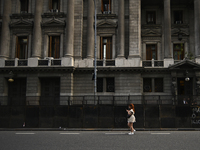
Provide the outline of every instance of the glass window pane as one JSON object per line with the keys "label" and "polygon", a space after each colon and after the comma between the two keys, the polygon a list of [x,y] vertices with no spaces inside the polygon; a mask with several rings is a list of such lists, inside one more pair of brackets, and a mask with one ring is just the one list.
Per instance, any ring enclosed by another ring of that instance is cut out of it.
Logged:
{"label": "glass window pane", "polygon": [[106,92],[115,92],[115,86],[114,81],[115,83],[114,78],[106,78],[106,85],[107,83],[106,87],[107,85]]}
{"label": "glass window pane", "polygon": [[163,92],[163,78],[155,78],[155,81],[154,79],[155,85],[154,83],[155,87],[155,92]]}
{"label": "glass window pane", "polygon": [[150,78],[144,78],[143,81],[143,92],[152,92],[152,79]]}
{"label": "glass window pane", "polygon": [[103,92],[103,78],[97,78],[97,92]]}

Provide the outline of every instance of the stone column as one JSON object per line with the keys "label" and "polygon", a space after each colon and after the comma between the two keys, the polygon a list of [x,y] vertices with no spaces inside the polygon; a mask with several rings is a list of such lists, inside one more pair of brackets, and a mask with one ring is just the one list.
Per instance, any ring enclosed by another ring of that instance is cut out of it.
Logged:
{"label": "stone column", "polygon": [[64,51],[64,57],[62,57],[62,60],[61,65],[64,66],[74,66],[74,60],[73,56],[74,48],[74,0],[68,0],[67,3],[67,13],[66,30],[66,47]]}
{"label": "stone column", "polygon": [[197,59],[199,63],[200,61],[200,1],[198,0],[194,0],[194,25],[195,23],[194,28],[195,33],[194,31],[195,37],[195,56]]}
{"label": "stone column", "polygon": [[128,57],[130,62],[127,64],[130,64],[131,67],[140,67],[142,65],[141,60],[141,0],[130,0],[129,3],[129,57]]}
{"label": "stone column", "polygon": [[67,7],[67,19],[66,24],[67,22],[66,29],[66,49],[64,55],[66,57],[73,57],[74,43],[74,0],[68,0]]}
{"label": "stone column", "polygon": [[10,41],[10,29],[9,27],[10,19],[12,4],[11,0],[4,0],[3,10],[2,23],[1,39],[1,45],[0,54],[0,58],[7,58],[9,57]]}
{"label": "stone column", "polygon": [[94,56],[94,0],[88,0],[87,15],[87,58],[93,58]]}
{"label": "stone column", "polygon": [[125,29],[124,14],[124,0],[119,0],[118,3],[118,38],[119,46],[118,57],[122,57],[123,59],[124,55],[125,37]]}
{"label": "stone column", "polygon": [[170,0],[164,0],[164,67],[169,67],[169,65],[174,63],[174,61],[172,55],[171,39],[171,15],[170,4]]}
{"label": "stone column", "polygon": [[41,53],[42,37],[42,28],[41,30],[42,15],[41,17],[43,10],[43,0],[36,0],[35,4],[36,8],[35,6],[34,22],[33,38],[33,42],[32,57],[35,58],[39,58],[41,57]]}
{"label": "stone column", "polygon": [[167,58],[172,58],[171,42],[171,17],[170,4],[170,0],[164,0],[164,44],[165,50],[164,57]]}

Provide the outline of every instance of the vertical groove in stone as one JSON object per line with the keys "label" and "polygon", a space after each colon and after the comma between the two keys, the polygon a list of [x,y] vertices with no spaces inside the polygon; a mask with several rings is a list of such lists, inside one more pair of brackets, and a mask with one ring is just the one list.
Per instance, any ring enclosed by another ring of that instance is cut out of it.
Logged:
{"label": "vertical groove in stone", "polygon": [[34,19],[34,23],[33,38],[33,44],[32,57],[36,57],[37,58],[41,57],[41,53],[42,41],[42,28],[41,30],[42,15],[41,17],[43,10],[43,0],[36,0],[35,5],[36,5],[35,10]]}
{"label": "vertical groove in stone", "polygon": [[200,19],[199,21],[200,17],[200,1],[198,0],[194,0],[194,20],[195,36],[195,55],[196,57],[200,57]]}
{"label": "vertical groove in stone", "polygon": [[88,8],[87,15],[87,58],[93,58],[94,56],[94,1],[92,0],[88,0],[87,10]]}
{"label": "vertical groove in stone", "polygon": [[172,58],[172,54],[171,41],[171,15],[170,4],[170,0],[164,0],[164,58]]}
{"label": "vertical groove in stone", "polygon": [[10,16],[11,12],[12,4],[11,0],[4,0],[3,12],[2,21],[2,25],[1,38],[1,42],[0,57],[4,58],[8,58],[9,57],[10,41],[10,30],[9,26],[10,22]]}
{"label": "vertical groove in stone", "polygon": [[119,41],[117,42],[119,42],[119,46],[118,57],[124,57],[124,52],[125,36],[125,29],[124,25],[125,27],[124,16],[124,0],[119,0],[118,3],[119,7],[118,5],[118,11],[119,9],[118,14],[118,33],[119,39],[118,37]]}
{"label": "vertical groove in stone", "polygon": [[67,14],[66,29],[66,47],[65,54],[64,52],[65,57],[71,57],[73,56],[74,44],[74,0],[68,0],[67,3],[68,1],[67,6]]}

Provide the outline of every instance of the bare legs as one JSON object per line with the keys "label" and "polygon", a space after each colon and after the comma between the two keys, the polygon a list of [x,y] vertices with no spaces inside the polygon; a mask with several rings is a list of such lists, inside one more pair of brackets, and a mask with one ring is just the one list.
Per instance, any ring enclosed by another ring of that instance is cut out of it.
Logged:
{"label": "bare legs", "polygon": [[129,121],[128,126],[130,129],[133,134],[134,128],[133,127],[133,123],[131,121],[130,123]]}

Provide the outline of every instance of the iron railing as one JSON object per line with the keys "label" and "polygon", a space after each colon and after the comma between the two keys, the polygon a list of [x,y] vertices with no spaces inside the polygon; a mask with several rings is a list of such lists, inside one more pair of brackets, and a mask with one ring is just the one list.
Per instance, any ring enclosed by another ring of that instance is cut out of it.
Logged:
{"label": "iron railing", "polygon": [[156,60],[147,60],[142,62],[143,67],[164,67],[164,61]]}
{"label": "iron railing", "polygon": [[5,66],[15,66],[15,60],[5,60]]}
{"label": "iron railing", "polygon": [[83,96],[54,96],[56,97],[50,96],[42,96],[28,97],[24,96],[18,97],[14,97],[4,96],[0,97],[0,105],[22,106],[25,105],[52,105],[50,106],[57,105],[126,105],[130,103],[136,104],[155,105],[200,105],[200,96],[182,96],[162,95],[139,95],[119,96],[98,96],[96,97],[96,101],[94,101],[94,95],[87,95]]}

